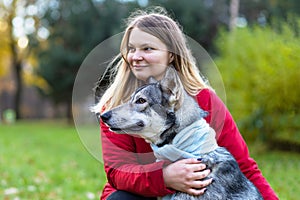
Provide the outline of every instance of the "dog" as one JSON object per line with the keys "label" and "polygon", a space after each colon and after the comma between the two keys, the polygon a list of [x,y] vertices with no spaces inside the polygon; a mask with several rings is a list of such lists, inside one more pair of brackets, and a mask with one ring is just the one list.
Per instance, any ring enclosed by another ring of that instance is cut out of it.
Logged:
{"label": "dog", "polygon": [[173,162],[180,159],[193,157],[197,158],[201,157],[203,162],[211,172],[206,179],[213,178],[213,182],[208,186],[204,194],[199,196],[194,196],[181,192],[177,192],[170,197],[164,197],[163,199],[186,200],[190,199],[196,200],[262,200],[263,198],[257,189],[244,175],[240,170],[238,164],[232,155],[224,148],[218,146],[215,137],[215,132],[206,122],[204,118],[208,113],[200,108],[195,99],[189,95],[184,89],[177,72],[173,67],[168,67],[163,79],[158,81],[151,77],[148,79],[147,84],[137,89],[128,102],[112,109],[100,115],[102,121],[109,126],[110,130],[117,133],[123,133],[137,135],[149,142],[158,161],[167,159]]}

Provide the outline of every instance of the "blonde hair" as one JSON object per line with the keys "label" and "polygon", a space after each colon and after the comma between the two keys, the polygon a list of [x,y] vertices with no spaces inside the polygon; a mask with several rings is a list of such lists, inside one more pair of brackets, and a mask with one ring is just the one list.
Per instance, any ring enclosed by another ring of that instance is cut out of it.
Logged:
{"label": "blonde hair", "polygon": [[[142,83],[133,74],[130,69],[129,65],[126,60],[128,41],[132,28],[137,28],[154,36],[161,40],[167,47],[169,52],[173,54],[174,58],[172,64],[179,74],[181,81],[185,89],[191,96],[195,96],[201,89],[209,87],[202,78],[196,64],[195,58],[192,55],[191,51],[188,47],[186,38],[183,33],[179,24],[175,22],[172,18],[168,16],[166,10],[160,7],[156,7],[146,11],[139,10],[131,14],[128,19],[127,26],[120,47],[120,54],[112,61],[108,67],[111,67],[114,80],[112,80],[110,85],[103,95],[97,106],[98,112],[103,111],[103,109],[108,110],[121,104],[129,100],[131,95]],[[115,62],[119,59],[119,62]]]}

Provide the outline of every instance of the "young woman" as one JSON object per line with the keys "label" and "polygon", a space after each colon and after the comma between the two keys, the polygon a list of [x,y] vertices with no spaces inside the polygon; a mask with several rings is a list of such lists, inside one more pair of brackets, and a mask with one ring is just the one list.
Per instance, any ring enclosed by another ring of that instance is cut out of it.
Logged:
{"label": "young woman", "polygon": [[[114,65],[116,74],[113,81],[100,100],[99,111],[103,112],[119,105],[129,100],[131,94],[151,76],[158,80],[162,79],[168,66],[174,66],[180,77],[186,91],[197,100],[200,107],[210,113],[205,120],[213,127],[217,134],[216,138],[219,146],[226,147],[236,159],[243,173],[259,190],[265,199],[273,200],[278,198],[258,168],[257,164],[249,155],[248,149],[231,115],[220,99],[201,77],[193,57],[186,43],[186,39],[178,24],[168,16],[162,7],[151,12],[137,11],[129,19],[120,48],[122,57],[120,61]],[[196,159],[186,159],[171,163],[164,161],[156,162],[150,145],[140,138],[124,134],[116,134],[110,131],[106,125],[101,122],[101,131],[104,166],[108,181],[104,188],[101,199],[151,199],[173,193],[177,190],[194,195],[202,195],[212,180],[203,180],[210,172],[205,165]]]}

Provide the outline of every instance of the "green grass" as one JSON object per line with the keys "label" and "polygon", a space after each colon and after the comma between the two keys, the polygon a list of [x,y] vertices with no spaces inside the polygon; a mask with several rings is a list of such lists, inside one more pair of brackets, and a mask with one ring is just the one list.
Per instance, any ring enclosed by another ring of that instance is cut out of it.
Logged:
{"label": "green grass", "polygon": [[[85,149],[80,140],[74,127],[58,122],[42,122],[36,121],[34,122],[20,122],[14,125],[0,125],[0,199],[14,199],[18,196],[20,199],[37,200],[43,199],[48,200],[70,200],[99,199],[99,195],[105,181],[105,177],[102,164],[92,157]],[[10,191],[15,194],[5,195]]]}
{"label": "green grass", "polygon": [[[102,163],[93,158],[85,149],[78,136],[76,130],[73,126],[69,126],[62,122],[29,121],[25,122],[19,122],[13,125],[6,125],[0,124],[0,199],[10,200],[10,199],[33,200],[70,200],[99,199],[100,193],[105,181],[105,177]],[[300,184],[299,174],[300,164],[300,154],[288,152],[274,151],[268,152],[261,144],[249,145],[252,156],[257,162],[264,175],[278,195],[281,200],[295,200],[299,198],[300,194],[298,189]],[[5,195],[10,191],[14,194]]]}
{"label": "green grass", "polygon": [[268,151],[264,148],[262,144],[255,144],[249,146],[252,157],[255,159],[264,176],[278,195],[280,200],[298,200],[300,195],[299,187],[300,185],[299,171],[300,167],[300,154],[295,152],[273,151]]}

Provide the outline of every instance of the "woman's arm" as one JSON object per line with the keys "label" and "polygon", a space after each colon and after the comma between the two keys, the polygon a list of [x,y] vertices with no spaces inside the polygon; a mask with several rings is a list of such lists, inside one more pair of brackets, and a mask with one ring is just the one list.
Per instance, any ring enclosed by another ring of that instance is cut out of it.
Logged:
{"label": "woman's arm", "polygon": [[[108,181],[111,185],[113,187],[118,190],[123,190],[145,196],[164,196],[168,194],[173,193],[173,191],[167,188],[164,183],[163,176],[162,168],[167,163],[163,162],[155,162],[152,152],[148,152],[140,153],[136,151],[136,145],[135,140],[133,137],[126,134],[118,134],[111,132],[105,124],[101,122],[101,127],[102,147],[105,172],[106,172]],[[140,162],[141,159],[146,160],[149,156],[149,164],[145,164]]]}
{"label": "woman's arm", "polygon": [[214,92],[207,89],[203,89],[197,96],[197,99],[200,107],[210,113],[206,119],[215,130],[217,134],[217,139],[218,145],[224,147],[234,156],[238,163],[241,170],[245,175],[258,189],[261,193],[265,200],[275,200],[279,199],[267,181],[263,176],[256,163],[250,156],[249,153],[248,148],[233,119],[233,118],[226,107],[218,96]]}

